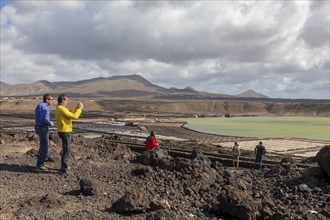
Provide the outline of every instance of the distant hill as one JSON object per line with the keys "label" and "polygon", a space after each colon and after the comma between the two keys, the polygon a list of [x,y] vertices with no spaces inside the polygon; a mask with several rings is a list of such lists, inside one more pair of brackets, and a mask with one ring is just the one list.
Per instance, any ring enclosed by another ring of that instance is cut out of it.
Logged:
{"label": "distant hill", "polygon": [[236,97],[249,98],[270,98],[262,94],[258,93],[253,90],[248,90],[246,91],[241,93],[235,96],[238,96]]}
{"label": "distant hill", "polygon": [[153,84],[142,77],[138,75],[127,75],[123,76],[101,77],[91,79],[71,82],[51,82],[44,80],[28,84],[24,84],[10,85],[1,81],[1,96],[39,96],[48,93],[55,95],[63,93],[66,93],[72,97],[102,97],[131,99],[140,98],[167,98],[172,99],[189,98],[193,99],[210,98],[234,98],[238,97],[249,98],[268,98],[268,97],[250,90],[235,96],[224,94],[201,92],[198,91],[189,86],[183,89],[171,88],[169,89]]}

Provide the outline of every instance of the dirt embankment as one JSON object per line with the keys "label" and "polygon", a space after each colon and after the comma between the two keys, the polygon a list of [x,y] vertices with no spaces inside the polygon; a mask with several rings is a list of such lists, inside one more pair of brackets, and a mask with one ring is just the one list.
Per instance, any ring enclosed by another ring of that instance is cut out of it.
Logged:
{"label": "dirt embankment", "polygon": [[317,103],[304,103],[300,102],[288,103],[253,101],[239,101],[207,100],[203,101],[199,100],[189,101],[186,100],[180,101],[121,101],[107,101],[97,102],[105,109],[116,112],[124,111],[125,112],[129,111],[149,113],[161,113],[184,114],[188,114],[223,115],[227,113],[243,115],[274,115],[317,116],[321,116],[325,117],[330,115],[330,103],[323,102]]}
{"label": "dirt embankment", "polygon": [[[330,103],[326,101],[294,102],[256,101],[222,100],[138,100],[134,101],[130,100],[118,100],[96,99],[70,99],[69,108],[73,108],[77,102],[84,102],[85,106],[85,111],[99,111],[111,113],[129,113],[131,112],[143,114],[154,114],[189,115],[223,115],[227,113],[242,115],[275,115],[298,116],[311,116],[330,117]],[[41,101],[40,99],[16,99],[14,100],[4,100],[0,101],[0,110],[6,112],[14,110],[17,111],[32,111],[37,103]],[[51,109],[55,109],[55,101]]]}

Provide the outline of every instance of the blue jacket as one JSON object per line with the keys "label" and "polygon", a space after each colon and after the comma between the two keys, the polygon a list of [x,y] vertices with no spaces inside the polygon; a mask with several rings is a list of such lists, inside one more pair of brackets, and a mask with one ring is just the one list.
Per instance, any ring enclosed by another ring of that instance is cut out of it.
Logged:
{"label": "blue jacket", "polygon": [[49,126],[51,125],[50,118],[50,111],[48,105],[44,102],[42,102],[37,105],[35,109],[35,125],[38,126]]}
{"label": "blue jacket", "polygon": [[255,149],[255,153],[257,157],[260,157],[266,153],[266,150],[264,146],[259,144],[260,145],[257,145]]}

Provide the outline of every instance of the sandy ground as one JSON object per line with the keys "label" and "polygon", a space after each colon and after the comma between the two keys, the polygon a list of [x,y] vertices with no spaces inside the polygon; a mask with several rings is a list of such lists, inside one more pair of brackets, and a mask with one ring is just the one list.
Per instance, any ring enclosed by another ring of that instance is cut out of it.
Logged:
{"label": "sandy ground", "polygon": [[[285,155],[289,155],[301,157],[311,157],[315,156],[320,149],[325,145],[326,145],[326,142],[322,141],[316,141],[304,140],[306,141],[300,140],[278,139],[267,139],[265,140],[261,140],[266,148],[267,152],[276,153],[276,154]],[[239,142],[241,149],[246,150],[253,150],[258,143],[259,142],[253,141],[243,141]],[[234,144],[231,142],[224,142],[220,143],[215,143],[213,144],[218,144],[224,147],[230,147]]]}
{"label": "sandy ground", "polygon": [[[308,157],[312,157],[316,156],[317,152],[325,145],[329,145],[330,143],[325,141],[311,140],[305,140],[283,139],[264,139],[266,140],[260,140],[266,146],[267,152],[282,155],[289,155],[293,156],[306,158]],[[240,141],[239,144],[242,150],[253,151],[258,142],[256,139],[252,141]],[[158,135],[158,140],[165,140],[188,141],[188,139],[179,138],[174,136],[168,136]],[[138,132],[134,133],[130,132],[118,132],[118,134],[131,135],[138,136],[142,138],[146,137],[149,134],[146,132]],[[232,141],[227,142],[223,141],[223,142],[212,143],[212,144],[221,146],[226,148],[230,148],[234,145]]]}

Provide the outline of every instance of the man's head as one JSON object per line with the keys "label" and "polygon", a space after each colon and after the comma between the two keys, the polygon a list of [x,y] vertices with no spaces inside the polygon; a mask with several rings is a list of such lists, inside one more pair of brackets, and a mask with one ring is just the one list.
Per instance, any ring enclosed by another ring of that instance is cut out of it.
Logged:
{"label": "man's head", "polygon": [[66,94],[63,94],[59,95],[58,99],[58,103],[62,104],[62,105],[66,106],[68,102],[68,96]]}
{"label": "man's head", "polygon": [[261,140],[259,143],[259,145],[262,145],[263,144]]}
{"label": "man's head", "polygon": [[43,97],[43,102],[47,103],[47,105],[51,105],[54,99],[50,94],[45,94]]}

